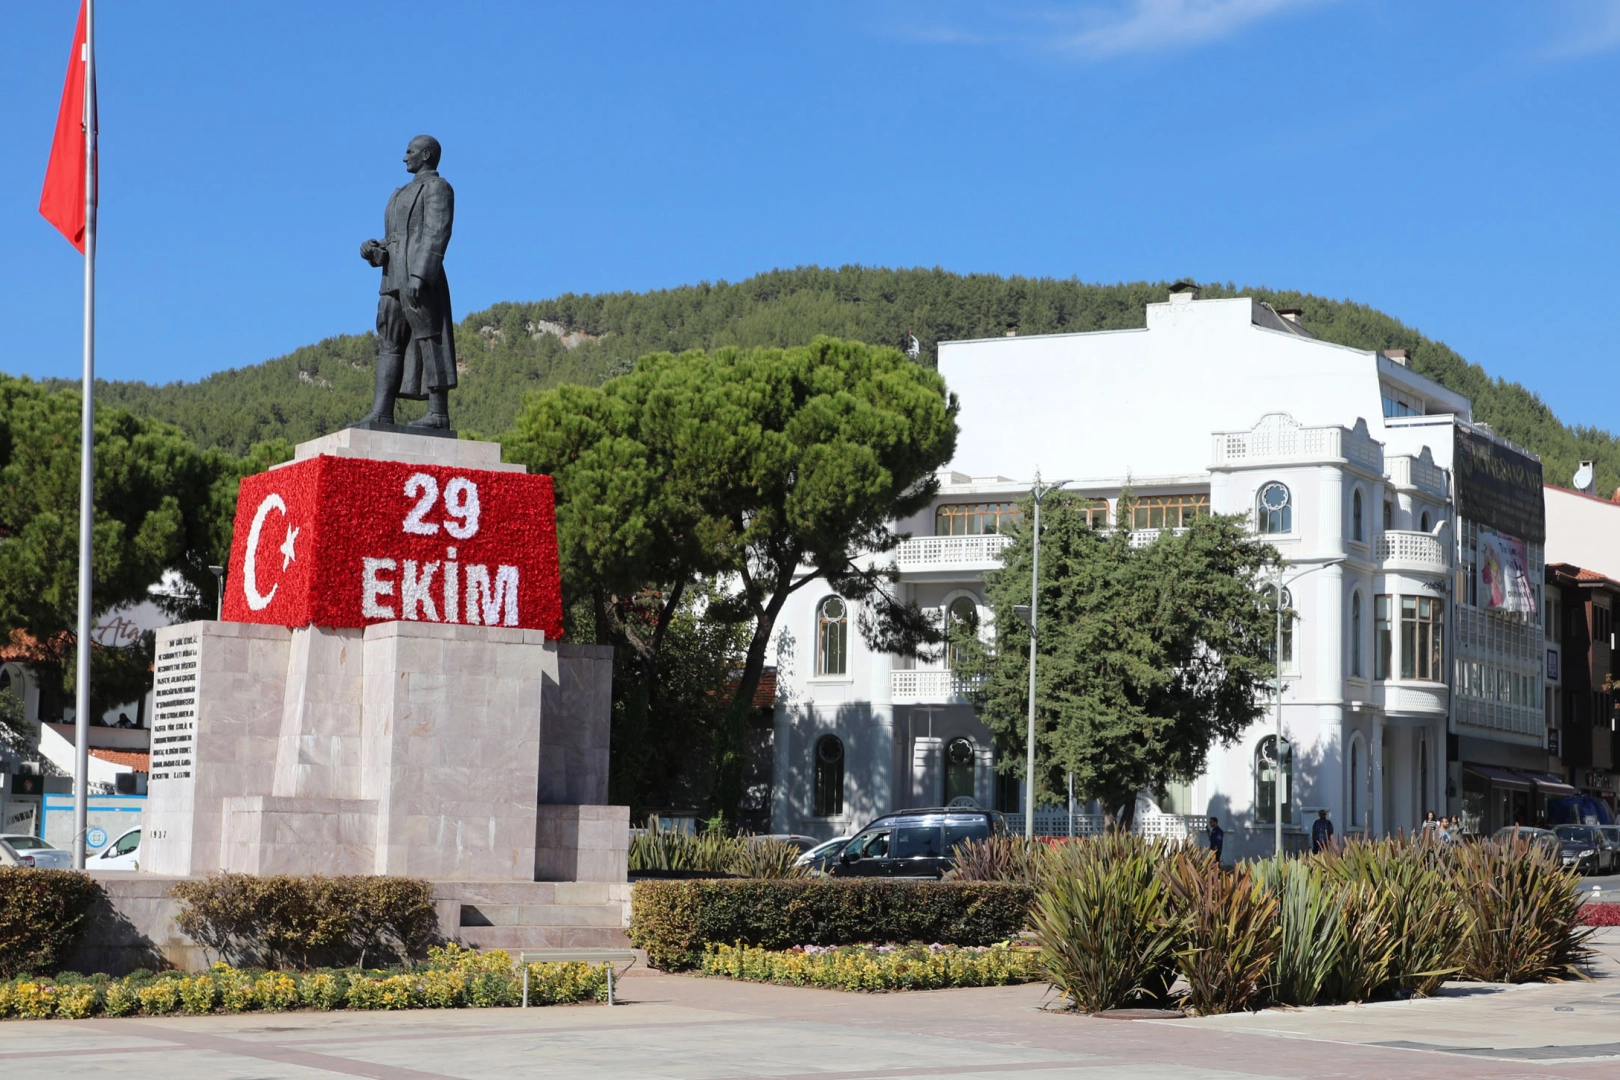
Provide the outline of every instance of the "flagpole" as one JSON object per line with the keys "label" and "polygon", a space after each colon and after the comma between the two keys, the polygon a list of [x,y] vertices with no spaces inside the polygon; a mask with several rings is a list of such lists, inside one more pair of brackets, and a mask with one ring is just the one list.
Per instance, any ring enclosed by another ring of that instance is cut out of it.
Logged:
{"label": "flagpole", "polygon": [[92,586],[93,477],[95,296],[95,260],[97,193],[94,0],[85,0],[85,39],[83,62],[86,154],[84,194],[85,199],[83,369],[81,421],[81,456],[75,724],[76,757],[75,761],[73,867],[82,870],[86,865],[86,850],[90,708],[90,669]]}

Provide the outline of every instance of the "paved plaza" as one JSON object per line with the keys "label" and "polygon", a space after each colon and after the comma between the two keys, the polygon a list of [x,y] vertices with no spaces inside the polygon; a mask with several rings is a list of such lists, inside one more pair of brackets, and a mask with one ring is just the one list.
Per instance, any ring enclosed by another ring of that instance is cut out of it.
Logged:
{"label": "paved plaza", "polygon": [[1456,986],[1435,999],[1182,1020],[1115,1020],[1046,1011],[1047,991],[1037,986],[868,995],[640,973],[622,980],[622,1005],[412,1012],[252,1014],[228,1017],[11,1022],[0,1025],[0,1063],[11,1075],[160,1077],[164,1080],[244,1080],[258,1078],[370,1077],[379,1080],[470,1080],[523,1076],[706,1080],[851,1080],[892,1077],[947,1077],[976,1080],[1025,1074],[1057,1080],[1237,1080],[1264,1077],[1611,1077],[1620,1063],[1620,964],[1607,944],[1600,977],[1592,982],[1518,987]]}

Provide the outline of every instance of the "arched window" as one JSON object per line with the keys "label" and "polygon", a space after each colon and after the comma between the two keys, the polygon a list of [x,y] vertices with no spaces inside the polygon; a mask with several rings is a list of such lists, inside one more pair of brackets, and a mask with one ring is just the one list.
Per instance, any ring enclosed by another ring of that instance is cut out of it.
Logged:
{"label": "arched window", "polygon": [[1352,677],[1359,678],[1364,677],[1363,660],[1362,598],[1360,592],[1354,592],[1351,599],[1350,638],[1350,665]]}
{"label": "arched window", "polygon": [[1420,531],[1429,532],[1431,527],[1431,520],[1429,512],[1426,510],[1422,512],[1420,519]]}
{"label": "arched window", "polygon": [[1279,800],[1279,776],[1282,820],[1286,823],[1292,820],[1291,788],[1292,780],[1292,746],[1285,740],[1282,745],[1281,761],[1278,760],[1276,735],[1268,735],[1260,740],[1255,752],[1255,820],[1257,824],[1276,824]]}
{"label": "arched window", "polygon": [[1361,825],[1361,737],[1354,735],[1349,742],[1349,828],[1358,830]]}
{"label": "arched window", "polygon": [[837,736],[829,734],[821,736],[816,742],[814,760],[813,814],[817,816],[830,817],[841,815],[843,811],[844,766],[844,746]]}
{"label": "arched window", "polygon": [[960,596],[950,602],[947,609],[947,667],[954,671],[958,665],[960,644],[964,637],[976,632],[978,619],[977,614],[977,606],[972,597]]}
{"label": "arched window", "polygon": [[949,740],[945,752],[946,761],[944,791],[944,805],[950,806],[958,799],[974,800],[976,796],[975,785],[975,771],[976,757],[973,744],[969,739],[960,737]]}
{"label": "arched window", "polygon": [[[1294,624],[1297,616],[1293,606],[1291,590],[1284,588],[1281,592],[1282,613],[1280,643],[1281,649],[1280,663],[1285,669],[1293,663]],[[1262,591],[1268,611],[1271,613],[1274,627],[1276,616],[1277,592],[1275,586],[1266,586]],[[1273,631],[1270,652],[1274,660],[1277,659],[1275,646],[1279,644]]]}
{"label": "arched window", "polygon": [[1291,510],[1291,493],[1283,483],[1273,481],[1262,486],[1257,497],[1257,531],[1262,534],[1286,534],[1292,531]]}
{"label": "arched window", "polygon": [[1365,542],[1364,525],[1363,495],[1361,489],[1357,488],[1353,491],[1351,521],[1352,521],[1351,540],[1358,542]]}
{"label": "arched window", "polygon": [[845,675],[847,670],[848,620],[846,603],[836,595],[823,600],[818,609],[816,673],[820,675]]}

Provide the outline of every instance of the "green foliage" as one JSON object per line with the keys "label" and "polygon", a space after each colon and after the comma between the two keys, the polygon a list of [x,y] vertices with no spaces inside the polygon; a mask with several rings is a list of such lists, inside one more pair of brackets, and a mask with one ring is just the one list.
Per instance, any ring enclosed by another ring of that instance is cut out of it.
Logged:
{"label": "green foliage", "polygon": [[208,949],[238,962],[309,966],[313,959],[360,964],[382,952],[403,960],[420,955],[439,928],[429,883],[413,879],[385,877],[268,876],[222,873],[204,879],[178,882],[170,892],[182,905],[175,924]]}
{"label": "green foliage", "polygon": [[1457,895],[1458,885],[1448,852],[1433,845],[1389,840],[1357,842],[1323,852],[1316,860],[1333,881],[1346,885],[1364,883],[1371,886],[1382,900],[1387,898],[1392,950],[1388,966],[1392,989],[1405,990],[1423,996],[1431,995],[1445,979],[1459,970],[1456,954],[1457,927],[1462,918]]}
{"label": "green foliage", "polygon": [[641,881],[632,888],[631,942],[647,951],[651,965],[669,971],[698,966],[708,945],[739,944],[778,949],[794,946],[836,946],[866,943],[901,944],[913,942],[981,945],[1010,940],[1024,926],[1033,892],[1027,886],[999,883],[956,883],[915,880],[814,878],[771,880]]}
{"label": "green foliage", "polygon": [[816,947],[782,950],[720,944],[706,949],[699,970],[701,974],[780,984],[857,991],[923,990],[1022,983],[1036,978],[1034,949],[1014,948],[1004,943],[990,946],[944,946],[940,945]]}
{"label": "green foliage", "polygon": [[1159,872],[1164,846],[1123,832],[1112,832],[1093,840],[1055,846],[1051,853],[1052,864],[1035,899],[1032,920],[1043,972],[1064,1001],[1089,1012],[1164,1002],[1175,974],[1176,953],[1182,942],[1181,927],[1172,914],[1166,882]]}
{"label": "green foliage", "polygon": [[[1259,716],[1269,674],[1273,618],[1256,586],[1262,570],[1277,559],[1273,548],[1248,534],[1239,518],[1201,517],[1182,536],[1166,532],[1151,544],[1133,547],[1127,530],[1100,531],[1087,523],[1084,499],[1054,491],[1042,512],[1037,731],[1037,800],[1055,798],[1066,772],[1073,772],[1077,790],[1129,813],[1138,792],[1200,775],[1212,744],[1234,741]],[[1021,525],[1003,554],[1003,568],[987,575],[987,597],[996,614],[994,641],[984,645],[972,634],[959,647],[961,675],[975,683],[974,701],[1002,751],[1000,768],[1023,772],[1028,692],[1028,631],[1013,609],[1029,602],[1032,514],[1027,499]]]}
{"label": "green foliage", "polygon": [[651,817],[646,829],[631,837],[628,855],[630,873],[662,872],[667,873],[689,872],[724,874],[750,878],[778,878],[803,876],[805,871],[794,864],[800,852],[795,845],[780,840],[765,840],[743,835],[731,835],[717,829],[693,834],[663,827],[657,817]]}
{"label": "green foliage", "polygon": [[1254,867],[1242,863],[1230,871],[1223,870],[1217,858],[1209,850],[1183,847],[1168,859],[1161,870],[1168,884],[1175,918],[1179,918],[1183,940],[1175,956],[1178,969],[1187,983],[1186,1006],[1202,1016],[1250,1009],[1263,999],[1280,938],[1278,900]]}
{"label": "green foliage", "polygon": [[71,871],[0,867],[0,979],[10,978],[22,972],[49,973],[55,972],[84,935],[92,906],[105,896],[102,887],[85,873]]}
{"label": "green foliage", "polygon": [[[892,601],[881,576],[856,569],[857,558],[890,550],[898,541],[887,524],[927,505],[938,485],[933,473],[954,451],[956,406],[936,373],[912,363],[897,350],[819,337],[805,347],[652,354],[600,388],[563,387],[531,400],[504,445],[507,457],[555,477],[565,590],[592,598],[597,642],[630,646],[645,665],[642,712],[652,718],[660,713],[658,658],[661,639],[686,587],[717,575],[732,575],[739,588],[709,598],[706,614],[717,622],[747,626],[742,668],[715,742],[713,810],[733,820],[741,799],[749,714],[777,617],[790,593],[820,579],[851,599],[874,599],[881,619],[862,628],[886,646],[931,636],[918,609]],[[617,615],[629,600],[652,591],[661,605],[646,635]]]}
{"label": "green foliage", "polygon": [[1580,978],[1580,966],[1590,957],[1587,942],[1593,930],[1579,927],[1582,905],[1577,874],[1562,870],[1544,848],[1518,839],[1500,844],[1465,845],[1454,853],[1454,867],[1459,901],[1467,920],[1458,960],[1468,976],[1485,981],[1512,983]]}
{"label": "green foliage", "polygon": [[1317,862],[1292,860],[1267,860],[1259,869],[1272,893],[1278,897],[1280,934],[1269,978],[1272,999],[1281,1005],[1309,1006],[1321,998],[1345,946],[1344,900]]}
{"label": "green foliage", "polygon": [[946,880],[963,882],[976,881],[1014,882],[1031,886],[1038,885],[1050,858],[1051,845],[1041,840],[1027,840],[1020,836],[991,836],[983,839],[968,839],[958,844],[953,850],[954,867],[944,875]]}

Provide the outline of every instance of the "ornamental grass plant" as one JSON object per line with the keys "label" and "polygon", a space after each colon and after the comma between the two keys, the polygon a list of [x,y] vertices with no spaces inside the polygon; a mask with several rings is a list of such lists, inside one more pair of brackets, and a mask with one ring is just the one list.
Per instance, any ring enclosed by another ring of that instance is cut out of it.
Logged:
{"label": "ornamental grass plant", "polygon": [[802,947],[785,950],[772,950],[748,946],[710,945],[699,966],[699,974],[779,984],[856,991],[931,990],[958,987],[1002,985],[1032,981],[1039,977],[1035,949],[1001,943],[986,947],[934,945]]}
{"label": "ornamental grass plant", "polygon": [[1279,935],[1268,978],[1271,999],[1278,1004],[1297,1006],[1313,1005],[1322,995],[1344,949],[1345,922],[1343,897],[1318,864],[1304,860],[1269,860],[1258,867],[1268,889],[1278,900]]}
{"label": "ornamental grass plant", "polygon": [[1589,940],[1593,931],[1583,926],[1577,874],[1561,869],[1546,848],[1517,837],[1509,841],[1461,847],[1452,856],[1452,867],[1464,921],[1457,959],[1464,973],[1471,978],[1491,982],[1559,981],[1583,976],[1581,967],[1590,960]]}
{"label": "ornamental grass plant", "polygon": [[1170,891],[1171,919],[1177,922],[1181,940],[1175,954],[1176,968],[1187,984],[1183,1004],[1198,1014],[1226,1013],[1251,1008],[1264,999],[1274,958],[1280,945],[1279,901],[1256,868],[1245,863],[1225,871],[1211,851],[1185,847],[1169,855],[1160,868]]}
{"label": "ornamental grass plant", "polygon": [[766,840],[744,835],[732,835],[716,830],[693,833],[665,827],[656,816],[649,818],[647,828],[632,836],[628,851],[629,871],[634,874],[691,874],[774,879],[806,876],[807,871],[795,865],[800,852],[797,846],[780,840]]}

